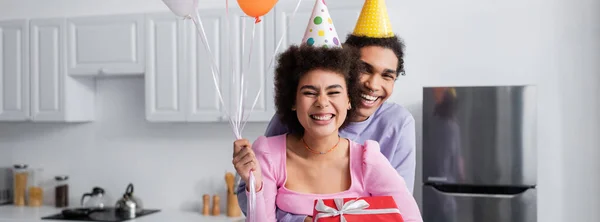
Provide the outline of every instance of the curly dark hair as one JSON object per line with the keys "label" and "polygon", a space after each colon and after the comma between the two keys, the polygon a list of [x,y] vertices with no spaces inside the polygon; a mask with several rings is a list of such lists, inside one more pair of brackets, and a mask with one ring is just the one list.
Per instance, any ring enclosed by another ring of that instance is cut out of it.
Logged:
{"label": "curly dark hair", "polygon": [[358,36],[351,34],[349,34],[344,44],[352,46],[359,49],[364,47],[371,46],[377,46],[389,49],[393,51],[396,56],[398,60],[398,65],[396,70],[398,75],[405,75],[404,64],[404,55],[405,45],[402,39],[398,38],[395,34],[393,37],[379,38],[374,38],[362,36]]}
{"label": "curly dark hair", "polygon": [[276,69],[274,82],[275,86],[274,90],[276,111],[281,121],[288,129],[289,133],[302,136],[304,133],[304,127],[300,124],[296,112],[291,109],[296,104],[296,95],[299,82],[302,76],[309,72],[317,69],[335,72],[343,76],[346,82],[346,86],[349,96],[351,107],[345,120],[340,129],[344,128],[355,115],[360,99],[359,73],[360,59],[360,53],[358,49],[350,46],[345,46],[341,48],[315,47],[304,44],[300,46],[294,45],[278,56],[278,61]]}

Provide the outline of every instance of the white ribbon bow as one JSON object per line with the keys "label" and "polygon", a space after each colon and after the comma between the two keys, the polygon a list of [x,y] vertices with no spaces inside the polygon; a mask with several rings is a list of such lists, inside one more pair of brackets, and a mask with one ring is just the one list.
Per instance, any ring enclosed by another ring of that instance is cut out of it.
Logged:
{"label": "white ribbon bow", "polygon": [[365,200],[361,199],[351,200],[345,203],[342,198],[335,198],[334,201],[336,205],[337,209],[335,209],[324,204],[323,200],[319,199],[315,207],[318,212],[315,217],[314,222],[321,218],[327,217],[331,217],[340,216],[340,222],[347,222],[343,214],[383,214],[396,213],[400,214],[400,210],[396,208],[378,209],[365,209],[370,206]]}

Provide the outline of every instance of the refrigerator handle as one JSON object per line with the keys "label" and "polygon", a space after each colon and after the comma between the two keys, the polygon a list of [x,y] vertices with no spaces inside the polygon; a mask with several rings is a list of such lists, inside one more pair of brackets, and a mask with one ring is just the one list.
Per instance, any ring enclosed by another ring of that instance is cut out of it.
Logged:
{"label": "refrigerator handle", "polygon": [[483,194],[463,193],[454,193],[444,192],[437,190],[438,191],[448,196],[463,197],[472,197],[491,198],[501,198],[510,199],[515,197],[519,195],[517,194]]}
{"label": "refrigerator handle", "polygon": [[535,187],[513,187],[491,186],[472,186],[450,185],[431,185],[431,186],[438,192],[451,196],[474,197],[499,198],[513,198],[522,194],[528,190]]}

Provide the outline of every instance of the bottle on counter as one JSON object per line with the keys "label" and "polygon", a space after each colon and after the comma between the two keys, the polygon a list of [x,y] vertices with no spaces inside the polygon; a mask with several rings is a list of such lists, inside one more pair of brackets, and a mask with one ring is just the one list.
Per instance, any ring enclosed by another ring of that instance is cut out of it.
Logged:
{"label": "bottle on counter", "polygon": [[60,208],[68,207],[69,203],[69,191],[68,180],[68,176],[56,176],[55,179],[56,183],[55,192],[55,207]]}
{"label": "bottle on counter", "polygon": [[215,216],[219,216],[220,214],[220,197],[217,195],[213,195],[213,202],[212,215]]}
{"label": "bottle on counter", "polygon": [[38,168],[30,171],[29,181],[28,192],[28,206],[33,207],[37,207],[42,206],[43,202],[43,198],[42,177],[43,169]]}
{"label": "bottle on counter", "polygon": [[29,173],[28,172],[27,165],[25,164],[16,164],[13,171],[14,175],[13,200],[14,205],[19,206],[25,206],[26,200],[27,182]]}
{"label": "bottle on counter", "polygon": [[209,194],[204,194],[203,197],[203,202],[202,215],[208,216],[209,214],[210,216],[210,198],[211,198]]}

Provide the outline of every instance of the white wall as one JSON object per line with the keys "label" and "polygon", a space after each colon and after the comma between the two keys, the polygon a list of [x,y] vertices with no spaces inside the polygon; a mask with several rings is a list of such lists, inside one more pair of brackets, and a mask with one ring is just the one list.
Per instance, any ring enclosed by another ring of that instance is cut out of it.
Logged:
{"label": "white wall", "polygon": [[[600,179],[598,159],[600,155],[598,151],[600,128],[598,96],[600,47],[600,6],[591,0],[478,1],[474,0],[442,1],[387,0],[394,30],[407,41],[407,75],[398,81],[393,100],[408,107],[417,118],[418,154],[420,160],[421,128],[421,87],[433,85],[481,85],[536,84],[539,88],[539,142],[539,201],[539,221],[598,221],[600,217],[598,210],[600,192],[596,188]],[[74,194],[79,194],[95,185],[105,186],[114,195],[121,192],[129,181],[137,184],[139,192],[149,205],[164,208],[181,208],[186,203],[200,200],[202,193],[224,190],[223,172],[230,168],[231,138],[226,124],[151,124],[143,121],[143,79],[106,79],[98,82],[97,122],[86,124],[0,124],[0,156],[13,156],[5,166],[14,162],[42,163],[50,174],[66,172],[72,176]],[[51,1],[33,0],[0,0],[0,19],[67,16],[167,10],[160,0],[106,0],[100,1],[60,0]],[[246,132],[253,139],[263,131],[265,124],[254,124]],[[203,1],[203,7],[219,7],[224,1]],[[419,165],[415,195],[419,200],[421,195]],[[303,4],[313,4],[311,0]]]}
{"label": "white wall", "polygon": [[[598,62],[600,58],[600,7],[597,1],[473,1],[469,0],[449,1],[387,1],[389,6],[394,8],[390,16],[393,20],[395,30],[405,38],[407,43],[407,75],[396,86],[401,92],[395,94],[395,100],[410,107],[418,121],[418,148],[421,142],[421,86],[438,85],[474,85],[535,84],[539,86],[538,139],[538,180],[539,186],[538,221],[599,221],[600,193],[596,188],[600,178],[599,150],[600,142],[595,136],[600,135],[600,107],[599,103],[600,69]],[[416,196],[420,197],[421,189],[416,189]],[[416,181],[421,184],[421,177]]]}
{"label": "white wall", "polygon": [[[418,122],[418,159],[421,159],[421,104],[422,98],[421,87],[439,85],[488,85],[533,84],[538,86],[539,101],[538,124],[539,150],[538,167],[538,221],[567,221],[560,219],[565,216],[563,209],[564,192],[559,192],[564,186],[561,128],[560,130],[562,109],[560,103],[560,92],[555,90],[559,85],[557,79],[560,73],[547,63],[554,60],[552,56],[560,51],[554,46],[558,40],[553,37],[560,31],[554,28],[554,19],[569,19],[564,17],[554,18],[555,6],[564,2],[532,1],[473,1],[469,0],[449,1],[403,1],[388,1],[388,5],[397,8],[390,15],[394,22],[394,29],[406,39],[407,47],[407,76],[402,78],[397,86],[396,100],[409,106]],[[421,189],[415,189],[416,197],[421,197]],[[417,183],[422,183],[422,178],[418,177]],[[418,176],[422,172],[419,165]]]}
{"label": "white wall", "polygon": [[600,141],[598,137],[600,133],[600,33],[600,2],[591,0],[577,0],[560,9],[561,17],[571,17],[557,22],[557,28],[564,31],[556,35],[562,44],[557,46],[561,53],[556,55],[556,67],[560,73],[561,87],[554,90],[561,92],[563,102],[562,113],[564,138],[562,143],[564,164],[564,184],[562,190],[564,194],[565,208],[564,214],[568,221],[600,221],[600,193],[597,188],[600,183],[600,160]]}

